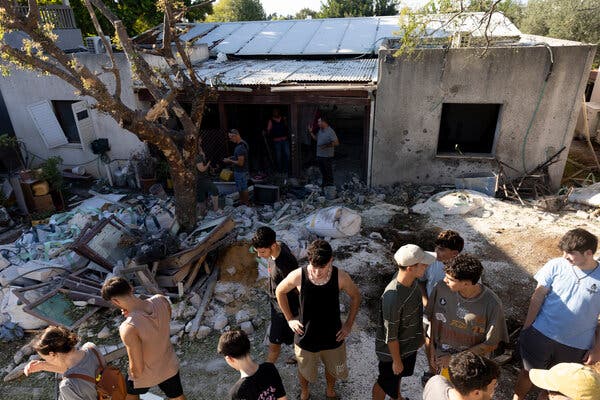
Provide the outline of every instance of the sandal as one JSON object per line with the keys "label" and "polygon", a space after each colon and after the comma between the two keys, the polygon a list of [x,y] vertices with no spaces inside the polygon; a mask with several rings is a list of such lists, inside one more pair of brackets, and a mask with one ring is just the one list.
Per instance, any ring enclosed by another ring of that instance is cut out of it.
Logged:
{"label": "sandal", "polygon": [[328,396],[327,393],[325,396],[326,400],[341,400],[341,398],[340,397],[336,395],[332,396]]}

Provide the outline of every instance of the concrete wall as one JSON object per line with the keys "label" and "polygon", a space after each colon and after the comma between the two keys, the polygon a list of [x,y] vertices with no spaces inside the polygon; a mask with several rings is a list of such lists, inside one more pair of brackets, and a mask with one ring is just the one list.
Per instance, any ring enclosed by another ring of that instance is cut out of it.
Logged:
{"label": "concrete wall", "polygon": [[[52,76],[42,76],[35,72],[18,70],[12,70],[10,76],[0,79],[0,89],[5,99],[9,115],[18,139],[25,143],[28,154],[22,154],[30,159],[34,157],[33,166],[40,163],[39,157],[47,158],[51,156],[61,156],[65,165],[84,164],[87,171],[97,176],[106,176],[105,170],[96,160],[98,156],[93,154],[89,148],[82,149],[80,144],[69,144],[51,149],[46,147],[28,112],[27,105],[43,100],[83,100],[75,93],[75,89],[60,79]],[[108,154],[112,159],[128,159],[132,151],[140,148],[142,144],[136,136],[120,127],[111,117],[93,110],[91,113],[97,138],[108,138],[111,148]],[[131,70],[124,54],[115,54],[121,72],[122,86],[122,98],[125,104],[134,108],[139,108],[132,87]],[[79,53],[76,57],[93,71],[102,72],[101,65],[106,64],[108,60],[107,56],[88,53]],[[113,91],[114,80],[110,74],[103,73],[102,78]],[[92,99],[86,98],[89,104],[94,104]]]}
{"label": "concrete wall", "polygon": [[[455,177],[464,173],[488,172],[497,170],[494,160],[459,157],[445,158],[436,156],[439,130],[443,103],[502,103],[494,154],[496,158],[519,170],[531,170],[546,160],[563,146],[568,148],[561,154],[560,161],[550,166],[550,174],[553,185],[558,187],[565,164],[586,81],[596,47],[590,45],[574,44],[568,46],[552,47],[554,62],[553,71],[549,78],[537,113],[535,109],[543,89],[549,65],[549,51],[544,46],[492,48],[482,58],[480,49],[461,48],[457,49],[426,49],[417,58],[393,57],[393,50],[382,50],[379,55],[380,63],[373,140],[372,182],[376,185],[405,182],[452,184]],[[525,136],[533,116],[533,121],[529,135]]]}
{"label": "concrete wall", "polygon": [[[58,35],[56,43],[59,48],[63,50],[69,50],[83,47],[82,32],[77,28],[72,29],[55,29],[53,32]],[[21,48],[23,39],[28,38],[29,36],[20,31],[16,31],[7,33],[4,39],[7,44],[12,47],[17,48]]]}

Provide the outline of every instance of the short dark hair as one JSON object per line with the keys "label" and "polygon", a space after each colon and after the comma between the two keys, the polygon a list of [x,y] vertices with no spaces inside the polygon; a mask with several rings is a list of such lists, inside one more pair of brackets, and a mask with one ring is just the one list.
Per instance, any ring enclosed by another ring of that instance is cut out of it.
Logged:
{"label": "short dark hair", "polygon": [[113,297],[123,296],[127,295],[131,293],[133,289],[129,282],[125,279],[121,277],[113,277],[104,282],[102,286],[101,293],[103,300],[110,301]]}
{"label": "short dark hair", "polygon": [[308,247],[307,251],[308,255],[308,260],[311,265],[318,268],[323,267],[332,259],[333,255],[333,251],[330,244],[326,241],[321,239],[317,239],[311,243]]}
{"label": "short dark hair", "polygon": [[498,365],[493,361],[469,351],[465,351],[451,356],[449,366],[449,374],[450,380],[455,389],[462,395],[465,396],[475,390],[484,390],[494,379],[498,379],[500,372]]}
{"label": "short dark hair", "polygon": [[444,230],[439,233],[435,241],[435,245],[444,248],[461,252],[464,247],[464,239],[456,231],[450,230]]}
{"label": "short dark hair", "polygon": [[34,338],[31,343],[32,348],[37,352],[43,355],[47,355],[51,352],[58,353],[69,353],[75,346],[79,340],[79,337],[73,332],[63,327],[57,326],[49,326],[41,333]]}
{"label": "short dark hair", "polygon": [[479,281],[483,271],[483,267],[480,261],[476,258],[468,254],[459,254],[444,265],[444,272],[453,278],[461,281],[468,280],[475,284]]}
{"label": "short dark hair", "polygon": [[246,333],[242,330],[230,330],[222,334],[219,340],[217,348],[217,352],[222,355],[231,357],[237,359],[243,358],[250,353],[250,342]]}
{"label": "short dark hair", "polygon": [[560,250],[568,253],[570,252],[577,251],[581,253],[585,252],[587,250],[591,250],[594,254],[597,249],[598,241],[597,237],[591,233],[581,228],[577,228],[567,232],[561,239],[558,246]]}
{"label": "short dark hair", "polygon": [[276,241],[276,234],[274,230],[268,227],[265,226],[258,228],[253,237],[251,241],[251,245],[255,248],[268,248],[272,246]]}
{"label": "short dark hair", "polygon": [[319,119],[323,122],[327,123],[329,126],[330,122],[328,115],[326,113],[322,113],[318,118]]}

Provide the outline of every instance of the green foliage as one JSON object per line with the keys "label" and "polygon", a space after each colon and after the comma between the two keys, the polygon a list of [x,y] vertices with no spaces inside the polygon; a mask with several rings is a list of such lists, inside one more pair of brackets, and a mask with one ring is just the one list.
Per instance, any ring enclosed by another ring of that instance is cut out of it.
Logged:
{"label": "green foliage", "polygon": [[382,16],[397,15],[398,13],[396,1],[390,0],[374,0],[374,15],[378,16]]}
{"label": "green foliage", "polygon": [[310,9],[311,8],[303,8],[297,12],[293,18],[296,19],[307,19],[308,17],[313,18],[317,18],[318,14],[318,12]]}
{"label": "green foliage", "polygon": [[248,21],[265,20],[266,18],[265,12],[259,0],[221,0],[213,6],[213,14],[207,17],[207,21],[216,22],[241,21]]}
{"label": "green foliage", "polygon": [[326,2],[322,3],[319,15],[320,18],[337,18],[348,17],[371,16],[373,15],[373,0],[326,0]]}
{"label": "green foliage", "polygon": [[39,172],[37,174],[37,179],[47,181],[50,186],[52,190],[60,190],[63,186],[63,177],[60,170],[60,166],[63,162],[62,158],[58,156],[48,158],[44,163],[43,162],[40,166]]}
{"label": "green foliage", "polygon": [[474,12],[490,12],[493,5],[495,11],[501,12],[517,26],[523,17],[524,7],[519,0],[500,0],[498,3],[497,0],[465,0],[461,1],[453,0],[431,0],[418,10],[418,13],[424,14],[447,13]]}
{"label": "green foliage", "polygon": [[[130,35],[137,35],[163,22],[163,13],[159,8],[156,0],[120,0],[118,1],[108,1],[104,4],[113,11],[122,20]],[[80,28],[84,36],[95,36],[97,33],[93,25],[89,14],[83,0],[70,0],[70,5],[74,12],[78,27]],[[204,20],[206,14],[212,12],[212,5],[208,4],[192,10],[187,16],[191,20]],[[112,36],[114,35],[114,29],[110,23],[104,18],[99,18],[99,21],[105,34]],[[184,3],[187,7],[192,3],[191,0],[185,0]]]}
{"label": "green foliage", "polygon": [[[596,0],[530,0],[524,12],[523,18],[519,27],[522,32],[526,33],[595,44],[600,44],[600,2]],[[600,53],[597,49],[594,65],[598,66],[600,62]]]}
{"label": "green foliage", "polygon": [[1,134],[0,137],[0,148],[15,148],[18,146],[18,142],[15,136],[13,136],[6,134]]}

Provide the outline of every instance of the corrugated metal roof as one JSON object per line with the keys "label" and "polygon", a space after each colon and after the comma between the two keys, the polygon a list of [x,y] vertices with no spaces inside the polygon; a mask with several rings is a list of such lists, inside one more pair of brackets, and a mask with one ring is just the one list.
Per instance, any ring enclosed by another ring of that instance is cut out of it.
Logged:
{"label": "corrugated metal roof", "polygon": [[[250,56],[269,55],[296,55],[375,54],[384,38],[392,38],[400,28],[398,15],[397,16],[373,17],[272,21],[235,22],[215,23],[198,23],[181,38],[196,43],[206,43],[214,54],[220,53]],[[487,23],[481,23],[485,13],[467,13],[459,15],[443,14],[428,17],[427,24],[424,35],[436,38],[450,37],[457,32],[466,32],[475,37],[483,36]],[[503,37],[518,38],[521,33],[502,13],[494,13],[489,24],[488,35],[494,37]]]}
{"label": "corrugated metal roof", "polygon": [[230,86],[250,86],[263,85],[274,86],[286,83],[335,82],[364,83],[376,82],[378,70],[377,59],[363,59],[359,60],[335,60],[331,61],[313,60],[250,60],[228,61],[220,63],[213,61],[207,61],[196,69],[197,75],[209,82]]}

